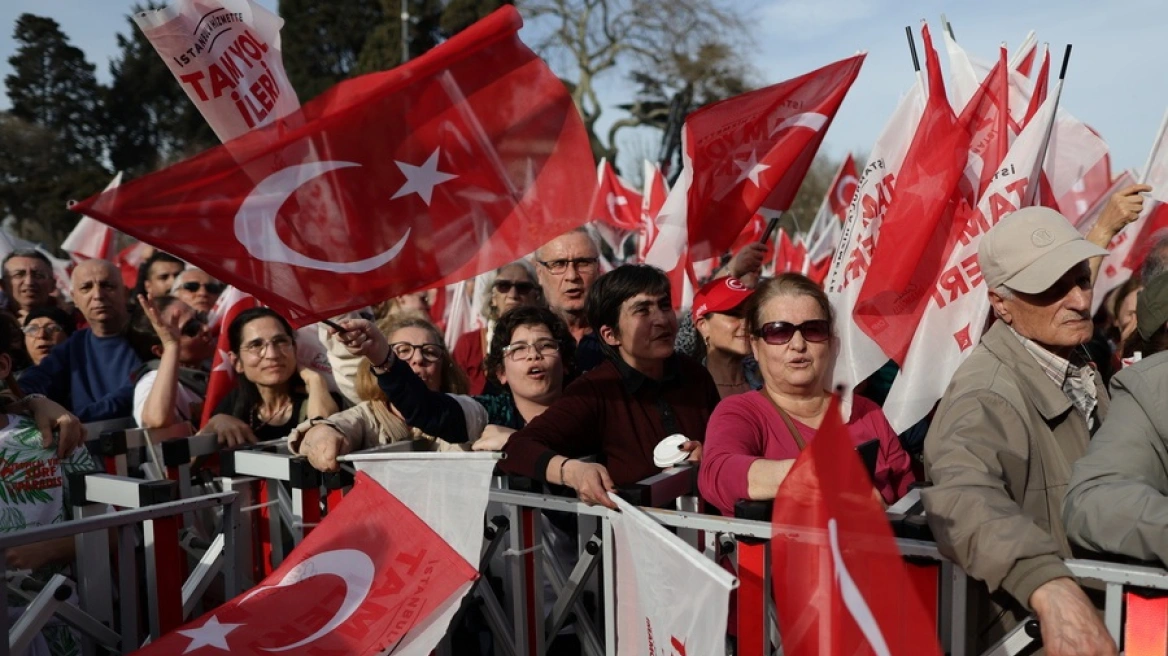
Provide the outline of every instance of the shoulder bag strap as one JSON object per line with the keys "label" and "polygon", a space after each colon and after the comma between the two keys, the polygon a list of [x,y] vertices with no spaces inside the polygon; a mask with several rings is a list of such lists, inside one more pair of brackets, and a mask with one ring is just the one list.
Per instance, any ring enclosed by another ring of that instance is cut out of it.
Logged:
{"label": "shoulder bag strap", "polygon": [[757,392],[765,397],[774,407],[784,422],[790,433],[794,439],[800,451],[804,450],[806,446],[800,432],[786,411],[781,408],[763,389]]}

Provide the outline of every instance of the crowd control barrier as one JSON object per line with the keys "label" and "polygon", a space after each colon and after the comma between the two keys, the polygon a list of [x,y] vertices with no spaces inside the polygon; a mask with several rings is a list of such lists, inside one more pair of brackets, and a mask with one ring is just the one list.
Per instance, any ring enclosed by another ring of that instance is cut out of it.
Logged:
{"label": "crowd control barrier", "polygon": [[[250,587],[267,574],[342,500],[353,479],[351,469],[324,475],[287,450],[281,441],[222,451],[213,435],[191,435],[188,427],[156,431],[107,426],[89,437],[99,445],[107,471],[81,475],[70,481],[76,501],[75,521],[0,536],[0,549],[73,535],[79,557],[71,574],[32,584],[24,573],[5,572],[9,590],[31,602],[19,620],[9,625],[6,613],[0,615],[9,636],[0,656],[23,647],[48,620],[68,623],[83,636],[87,653],[126,653]],[[552,655],[551,644],[568,631],[588,656],[614,656],[617,642],[612,530],[606,510],[546,492],[541,485],[522,479],[497,476],[490,494],[479,567],[483,575],[464,600],[460,616],[474,608],[483,619],[497,655],[528,656]],[[739,578],[735,653],[739,656],[770,656],[782,652],[771,594],[769,541],[774,533],[767,504],[742,504],[736,518],[698,512],[695,468],[679,466],[619,492],[710,559],[730,559]],[[1130,656],[1168,655],[1168,572],[1165,568],[1073,559],[1067,565],[1086,585],[1103,591],[1105,627]],[[914,585],[931,604],[932,625],[920,629],[935,633],[946,655],[973,656],[968,608],[972,583],[961,569],[943,557],[928,538],[917,490],[887,510]],[[1040,638],[1040,627],[1031,617],[984,654],[998,656],[1028,653]],[[427,450],[426,442],[403,442],[362,453]],[[576,527],[567,544],[552,537],[566,517]],[[448,639],[436,651],[443,656],[454,653]],[[216,580],[220,591],[213,601],[206,594]],[[78,604],[64,603],[75,591]]]}

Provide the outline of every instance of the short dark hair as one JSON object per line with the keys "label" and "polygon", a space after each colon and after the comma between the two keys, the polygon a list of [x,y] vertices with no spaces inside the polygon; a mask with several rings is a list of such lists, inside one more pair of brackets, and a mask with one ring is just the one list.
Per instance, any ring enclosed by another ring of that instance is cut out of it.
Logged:
{"label": "short dark hair", "polygon": [[66,335],[72,335],[76,328],[75,320],[67,312],[60,308],[55,306],[40,306],[32,308],[26,315],[23,324],[25,328],[34,320],[40,318],[49,318],[61,327]]}
{"label": "short dark hair", "polygon": [[0,269],[4,269],[0,273],[6,274],[6,265],[11,259],[19,257],[37,259],[44,263],[51,271],[53,267],[51,260],[42,252],[36,249],[27,248],[23,249],[17,249],[6,255],[0,265]]}
{"label": "short dark hair", "polygon": [[266,307],[257,307],[244,310],[234,318],[228,327],[228,338],[231,351],[239,356],[242,346],[242,331],[247,324],[253,321],[264,318],[273,318],[279,322],[289,337],[295,340],[296,333],[288,321],[276,311]]}
{"label": "short dark hair", "polygon": [[[18,356],[17,349],[23,349],[23,335],[20,331],[20,324],[17,318],[11,312],[0,310],[0,354],[7,355],[15,360]],[[19,335],[19,346],[17,346],[17,341]]]}
{"label": "short dark hair", "polygon": [[592,329],[598,331],[603,326],[608,326],[617,332],[621,306],[628,299],[643,293],[652,295],[671,294],[671,286],[668,277],[658,268],[644,264],[627,264],[618,267],[598,277],[590,288],[586,304],[586,316]]}
{"label": "short dark hair", "polygon": [[150,270],[155,263],[161,262],[178,264],[185,268],[186,264],[183,260],[160,250],[155,250],[139,267],[137,275],[137,280],[134,291],[134,301],[139,294],[145,295],[145,283],[149,276]]}
{"label": "short dark hair", "polygon": [[487,355],[484,361],[484,368],[489,378],[497,380],[496,372],[503,366],[504,354],[503,349],[510,344],[515,330],[522,326],[545,326],[559,344],[560,357],[564,365],[564,380],[569,380],[574,366],[574,358],[576,347],[576,342],[563,319],[552,310],[541,306],[518,306],[505,313],[497,322]]}

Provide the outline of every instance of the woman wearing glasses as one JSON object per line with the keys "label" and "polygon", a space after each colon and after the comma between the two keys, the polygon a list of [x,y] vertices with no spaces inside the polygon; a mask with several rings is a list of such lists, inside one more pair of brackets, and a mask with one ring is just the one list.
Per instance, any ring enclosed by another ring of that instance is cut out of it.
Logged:
{"label": "woman wearing glasses", "polygon": [[[388,331],[388,340],[367,321],[357,320],[342,322],[347,331],[339,336],[354,354],[368,357],[370,362],[381,362],[359,375],[373,377],[396,415],[419,432],[441,438],[439,449],[448,443],[471,443],[475,450],[499,450],[510,434],[541,413],[562,394],[563,381],[571,363],[576,342],[561,319],[549,309],[537,306],[521,306],[504,314],[498,321],[485,365],[502,387],[502,392],[471,397],[441,393],[419,368],[419,346],[401,343],[402,334]],[[336,455],[374,445],[366,428],[345,431],[340,427],[301,426],[307,432],[297,451],[306,455],[313,466],[326,471],[336,470]],[[433,347],[432,356],[443,350],[435,334],[432,342],[421,347]],[[378,434],[378,443],[388,442],[387,433]],[[358,389],[366,386],[359,376]]]}
{"label": "woman wearing glasses", "polygon": [[228,338],[231,351],[228,357],[238,377],[237,387],[217,406],[213,415],[201,432],[217,434],[220,443],[230,447],[286,437],[294,426],[310,417],[326,417],[337,412],[339,400],[329,393],[327,383],[321,375],[310,368],[298,366],[293,329],[284,318],[270,308],[253,308],[241,312],[228,327]]}
{"label": "woman wearing glasses", "polygon": [[67,312],[54,306],[43,306],[29,310],[25,317],[23,324],[23,329],[25,347],[33,365],[39,364],[49,353],[53,347],[66,341],[75,329],[75,323]]}
{"label": "woman wearing glasses", "polygon": [[162,428],[183,422],[197,423],[206,394],[208,375],[205,364],[213,357],[215,344],[208,330],[205,316],[173,296],[151,299],[139,294],[138,301],[143,311],[135,327],[138,333],[150,341],[149,348],[153,358],[136,371],[132,415],[141,428]]}
{"label": "woman wearing glasses", "polygon": [[541,303],[542,296],[534,268],[526,261],[522,260],[504,266],[497,270],[482,308],[482,315],[486,320],[486,325],[479,330],[462,335],[453,348],[452,358],[468,377],[471,394],[482,394],[488,383],[488,377],[484,362],[496,323],[501,315],[516,307]]}
{"label": "woman wearing glasses", "polygon": [[[831,395],[827,390],[834,340],[832,308],[820,286],[801,274],[785,273],[762,283],[743,307],[751,348],[760,366],[763,389],[726,398],[717,406],[709,421],[699,484],[703,496],[725,514],[732,515],[736,501],[773,499],[802,448],[814,438],[828,408]],[[877,404],[858,395],[854,397],[848,428],[856,446],[875,439],[878,443],[875,477],[878,491],[886,503],[892,503],[906,492],[913,479],[909,457]]]}
{"label": "woman wearing glasses", "polygon": [[226,286],[212,277],[203,270],[192,267],[185,268],[175,277],[171,294],[199,312],[209,313]]}

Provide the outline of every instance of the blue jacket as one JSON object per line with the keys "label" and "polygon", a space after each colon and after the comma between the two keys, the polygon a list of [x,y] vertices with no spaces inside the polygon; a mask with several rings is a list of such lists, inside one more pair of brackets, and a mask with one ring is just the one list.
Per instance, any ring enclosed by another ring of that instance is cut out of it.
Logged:
{"label": "blue jacket", "polygon": [[41,393],[69,409],[84,422],[89,422],[131,416],[134,383],[131,374],[142,364],[140,359],[124,336],[98,337],[87,328],[76,332],[65,342],[55,347],[41,363],[26,370],[19,379],[21,389],[27,393]]}

